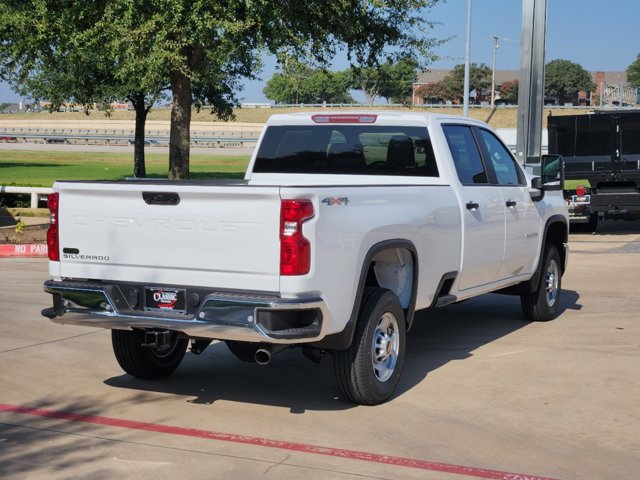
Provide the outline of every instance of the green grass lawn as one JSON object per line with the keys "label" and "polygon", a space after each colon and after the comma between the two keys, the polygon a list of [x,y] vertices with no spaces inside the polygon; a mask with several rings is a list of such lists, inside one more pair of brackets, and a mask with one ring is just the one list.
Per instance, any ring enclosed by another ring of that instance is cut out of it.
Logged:
{"label": "green grass lawn", "polygon": [[[57,180],[120,180],[133,175],[133,155],[129,153],[71,152],[26,151],[18,150],[2,150],[0,154],[0,185],[11,186],[36,186],[49,187]],[[191,155],[190,166],[191,178],[200,179],[231,178],[242,178],[250,158],[247,156]],[[168,153],[147,153],[146,158],[147,176],[151,178],[167,178],[168,166]]]}

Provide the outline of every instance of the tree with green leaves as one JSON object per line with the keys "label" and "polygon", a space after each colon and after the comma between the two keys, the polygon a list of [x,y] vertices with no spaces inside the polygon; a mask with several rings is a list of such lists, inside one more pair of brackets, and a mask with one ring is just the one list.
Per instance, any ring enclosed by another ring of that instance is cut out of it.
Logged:
{"label": "tree with green leaves", "polygon": [[369,105],[372,106],[378,97],[386,98],[387,102],[391,100],[401,103],[406,103],[407,99],[411,99],[413,83],[415,81],[416,73],[419,63],[414,57],[401,57],[395,60],[389,59],[383,63],[367,67],[352,67],[351,71],[352,81],[352,87],[363,92]]}
{"label": "tree with green leaves", "polygon": [[[475,103],[479,104],[484,93],[491,85],[491,68],[484,64],[480,64],[473,63],[470,65],[469,88],[470,92],[476,91],[475,99]],[[446,90],[450,92],[453,100],[463,103],[464,99],[464,76],[465,68],[464,64],[457,64],[442,81]]]}
{"label": "tree with green leaves", "polygon": [[88,2],[77,0],[64,3],[48,0],[0,1],[0,37],[6,39],[0,45],[0,77],[8,81],[21,95],[47,101],[49,111],[56,111],[65,103],[72,102],[83,106],[87,115],[94,104],[100,104],[109,113],[109,105],[116,100],[130,101],[136,113],[134,148],[134,176],[143,178],[146,174],[144,151],[144,134],[146,118],[150,109],[168,87],[166,68],[157,58],[153,49],[154,43],[147,33],[155,12],[151,5],[134,5],[128,2]]}
{"label": "tree with green leaves", "polygon": [[304,80],[302,92],[306,97],[308,103],[352,103],[353,99],[349,93],[350,83],[350,75],[348,71],[333,72],[325,69],[316,69]]}
{"label": "tree with green leaves", "polygon": [[259,57],[265,51],[280,57],[285,55],[326,65],[341,49],[352,63],[374,65],[382,55],[392,56],[409,55],[431,58],[430,49],[439,42],[424,35],[434,25],[425,18],[425,9],[435,4],[439,0],[356,0],[347,2],[340,0],[261,0],[250,2],[243,0],[163,0],[155,0],[162,17],[155,32],[166,54],[172,97],[172,108],[170,142],[170,178],[184,178],[188,176],[189,154],[189,124],[192,105],[208,104],[219,117],[230,118],[241,78],[254,78],[258,69]]}
{"label": "tree with green leaves", "polygon": [[287,58],[280,72],[275,73],[267,83],[263,91],[267,98],[276,102],[288,104],[315,103],[351,103],[353,100],[349,94],[350,82],[349,72],[335,72],[320,68],[315,69],[310,66]]}
{"label": "tree with green leaves", "polygon": [[389,102],[403,104],[410,104],[412,100],[412,92],[417,73],[418,63],[414,58],[403,58],[392,64],[386,63],[381,66],[386,70],[386,81],[380,91],[380,96],[384,98]]}
{"label": "tree with green leaves", "polygon": [[592,79],[591,74],[578,64],[567,60],[559,59],[555,59],[545,65],[545,95],[557,98],[560,104],[576,102],[580,91],[589,92],[595,90],[595,85]]}
{"label": "tree with green leaves", "polygon": [[627,80],[628,84],[634,87],[640,87],[640,54],[638,54],[636,60],[629,65],[626,70],[627,74]]}
{"label": "tree with green leaves", "polygon": [[[90,2],[78,0],[0,0],[0,69],[4,78],[14,79],[14,70],[19,70],[17,85],[30,75],[43,74],[37,77],[59,87],[59,98],[71,97],[82,103],[123,92],[117,81],[125,77],[141,88],[134,89],[148,101],[156,95],[155,89],[169,86],[172,100],[169,165],[169,178],[187,178],[189,170],[190,121],[192,108],[206,105],[221,119],[231,118],[242,78],[256,78],[263,52],[311,60],[325,66],[339,51],[345,52],[351,64],[375,66],[382,57],[394,59],[404,56],[427,59],[432,57],[431,49],[439,42],[425,35],[434,25],[425,18],[425,11],[439,0],[356,0],[347,2],[340,0],[260,0],[249,2],[245,0],[97,0]],[[65,32],[61,30],[66,20],[71,20]],[[135,56],[144,50],[144,62]],[[58,70],[53,67],[56,61],[63,62]],[[134,55],[135,61],[126,60],[129,53]]]}

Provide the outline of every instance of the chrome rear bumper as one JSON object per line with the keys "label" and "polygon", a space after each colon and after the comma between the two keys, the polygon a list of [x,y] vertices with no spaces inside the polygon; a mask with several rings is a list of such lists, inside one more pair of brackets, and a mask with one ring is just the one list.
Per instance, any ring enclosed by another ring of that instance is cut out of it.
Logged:
{"label": "chrome rear bumper", "polygon": [[182,314],[177,312],[147,311],[131,306],[118,286],[114,284],[109,284],[73,281],[50,281],[44,283],[44,290],[53,295],[53,306],[42,311],[43,315],[57,323],[115,329],[163,329],[181,332],[190,337],[270,343],[304,343],[318,341],[324,337],[323,321],[327,316],[327,306],[321,298],[285,299],[276,296],[221,292],[209,292],[191,313]]}

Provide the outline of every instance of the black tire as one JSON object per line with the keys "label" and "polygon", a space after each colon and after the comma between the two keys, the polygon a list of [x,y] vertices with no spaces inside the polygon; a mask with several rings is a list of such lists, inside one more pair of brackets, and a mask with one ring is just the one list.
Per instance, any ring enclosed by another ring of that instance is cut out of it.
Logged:
{"label": "black tire", "polygon": [[582,231],[586,233],[593,233],[596,231],[598,224],[598,218],[597,214],[592,214],[591,213],[589,222],[582,224]]}
{"label": "black tire", "polygon": [[145,334],[143,330],[134,329],[130,331],[120,330],[112,330],[112,343],[115,356],[122,369],[129,374],[139,378],[150,379],[161,378],[172,374],[180,364],[186,352],[188,344],[188,338],[183,338],[176,332],[172,332],[170,346],[155,348],[141,346],[145,340]]}
{"label": "black tire", "polygon": [[394,393],[399,381],[404,362],[406,339],[406,324],[404,312],[396,295],[385,289],[374,287],[367,287],[364,291],[353,340],[349,348],[334,352],[334,371],[337,383],[343,394],[352,402],[365,405],[376,405],[385,401]]}
{"label": "black tire", "polygon": [[597,214],[591,214],[588,222],[584,223],[570,223],[570,233],[592,233],[597,230],[598,222],[598,218]]}
{"label": "black tire", "polygon": [[562,273],[561,268],[561,259],[556,247],[548,243],[545,247],[542,263],[542,268],[535,291],[525,293],[521,295],[521,305],[525,318],[530,321],[548,321],[557,317],[559,313],[559,307],[561,295]]}
{"label": "black tire", "polygon": [[226,340],[225,342],[228,348],[235,357],[244,362],[251,363],[255,363],[255,354],[258,349],[260,345],[256,343]]}
{"label": "black tire", "polygon": [[581,223],[570,223],[570,233],[580,233],[584,232],[583,224]]}

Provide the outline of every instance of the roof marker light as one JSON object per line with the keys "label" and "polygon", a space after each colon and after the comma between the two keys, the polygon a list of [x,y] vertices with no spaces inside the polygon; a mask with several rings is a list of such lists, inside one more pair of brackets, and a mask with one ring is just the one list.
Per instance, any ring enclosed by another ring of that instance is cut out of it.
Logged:
{"label": "roof marker light", "polygon": [[313,122],[323,124],[335,123],[358,124],[370,124],[375,123],[377,119],[377,115],[365,114],[315,114],[311,118]]}

